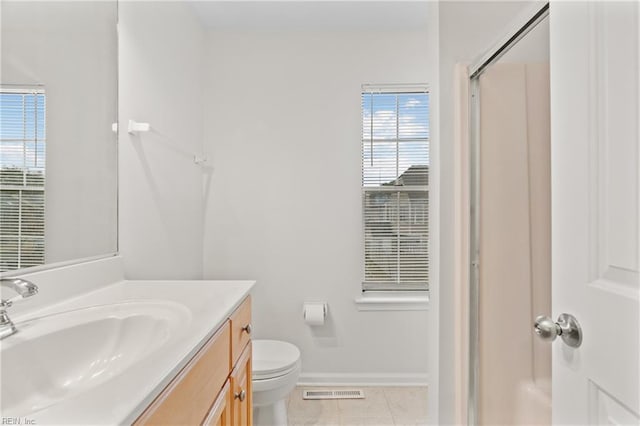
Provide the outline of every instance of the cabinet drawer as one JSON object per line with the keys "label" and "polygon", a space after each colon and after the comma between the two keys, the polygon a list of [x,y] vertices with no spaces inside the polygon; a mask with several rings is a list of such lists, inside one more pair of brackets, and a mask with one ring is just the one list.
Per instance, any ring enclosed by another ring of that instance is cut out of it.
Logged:
{"label": "cabinet drawer", "polygon": [[228,320],[194,357],[189,363],[163,391],[136,421],[135,425],[158,424],[201,424],[205,419],[212,405],[212,401],[223,387],[231,369],[230,351],[231,329]]}
{"label": "cabinet drawer", "polygon": [[234,312],[230,318],[231,322],[231,339],[232,361],[232,365],[235,365],[248,342],[250,341],[251,333],[251,299],[249,295]]}

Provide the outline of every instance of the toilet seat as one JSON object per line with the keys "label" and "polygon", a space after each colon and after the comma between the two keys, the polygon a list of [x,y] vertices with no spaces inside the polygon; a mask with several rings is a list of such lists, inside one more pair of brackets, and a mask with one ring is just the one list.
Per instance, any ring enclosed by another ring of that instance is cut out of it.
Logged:
{"label": "toilet seat", "polygon": [[252,368],[253,406],[254,426],[288,425],[286,405],[287,397],[295,387],[301,371],[300,350],[294,345],[286,342],[273,340],[252,340]]}
{"label": "toilet seat", "polygon": [[255,381],[272,379],[286,375],[300,367],[300,351],[296,346],[287,342],[272,340],[252,340],[253,347],[252,352],[252,380]]}

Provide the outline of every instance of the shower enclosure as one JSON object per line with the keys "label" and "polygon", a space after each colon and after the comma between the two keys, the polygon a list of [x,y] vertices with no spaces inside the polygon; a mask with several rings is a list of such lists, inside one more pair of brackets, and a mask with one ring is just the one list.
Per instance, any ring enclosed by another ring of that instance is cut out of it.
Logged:
{"label": "shower enclosure", "polygon": [[471,101],[470,118],[471,184],[470,280],[469,333],[469,424],[490,425],[544,425],[551,423],[551,345],[537,338],[532,331],[532,318],[541,313],[551,313],[551,236],[549,58],[549,37],[548,14],[546,5],[507,42],[471,71],[470,81]]}

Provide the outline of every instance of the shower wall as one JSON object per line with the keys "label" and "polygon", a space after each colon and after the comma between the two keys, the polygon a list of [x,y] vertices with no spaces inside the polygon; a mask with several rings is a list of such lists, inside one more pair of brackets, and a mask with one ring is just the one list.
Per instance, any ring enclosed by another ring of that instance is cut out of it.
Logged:
{"label": "shower wall", "polygon": [[550,185],[549,63],[496,63],[480,77],[480,233],[479,332],[479,421],[483,425],[549,424],[551,417],[550,399],[551,345],[537,339],[532,331],[533,318],[540,314],[550,315],[551,306]]}

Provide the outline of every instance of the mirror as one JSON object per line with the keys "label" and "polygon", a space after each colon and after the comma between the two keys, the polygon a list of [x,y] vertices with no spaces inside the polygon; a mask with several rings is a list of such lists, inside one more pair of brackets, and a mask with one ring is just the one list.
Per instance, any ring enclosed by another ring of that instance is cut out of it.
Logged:
{"label": "mirror", "polygon": [[0,122],[0,272],[108,255],[117,252],[117,135],[111,124],[117,122],[117,1],[2,1],[1,28]]}

